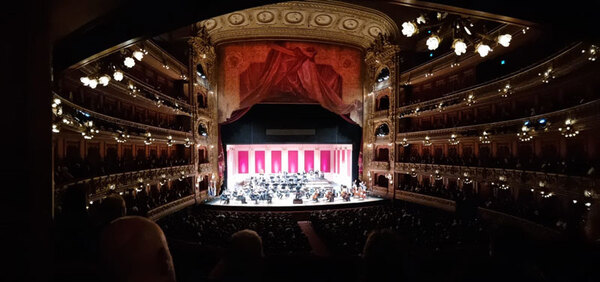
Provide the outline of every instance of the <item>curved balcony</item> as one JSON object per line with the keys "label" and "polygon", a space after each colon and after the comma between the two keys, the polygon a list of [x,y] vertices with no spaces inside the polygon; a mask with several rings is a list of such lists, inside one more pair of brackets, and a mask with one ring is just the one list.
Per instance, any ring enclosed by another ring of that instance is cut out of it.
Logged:
{"label": "curved balcony", "polygon": [[[428,114],[433,114],[437,112],[441,103],[443,106],[444,110],[461,107],[465,105],[464,98],[473,93],[478,104],[484,101],[500,97],[498,90],[504,88],[508,83],[514,92],[525,91],[544,84],[539,74],[546,72],[551,65],[552,73],[556,79],[571,73],[576,70],[590,63],[586,56],[582,55],[580,51],[583,47],[583,43],[579,42],[542,61],[524,68],[506,76],[471,87],[450,93],[442,97],[404,106],[398,108],[398,113],[403,113],[405,117]],[[414,109],[419,109],[417,113]]]}
{"label": "curved balcony", "polygon": [[169,203],[150,210],[147,215],[151,220],[155,221],[165,216],[178,211],[184,208],[192,205],[196,203],[195,195],[190,195],[179,199],[175,201],[169,202]]}
{"label": "curved balcony", "polygon": [[75,185],[84,185],[89,187],[88,195],[90,195],[89,200],[94,201],[105,197],[108,193],[119,192],[138,186],[141,178],[144,181],[158,181],[164,178],[171,179],[182,177],[188,177],[194,175],[194,165],[184,165],[182,166],[178,166],[141,170],[107,175],[83,179],[75,180],[55,186],[55,192],[59,193]]}
{"label": "curved balcony", "polygon": [[[124,120],[119,118],[112,117],[107,115],[95,112],[83,107],[78,105],[59,95],[54,92],[54,98],[60,99],[62,104],[66,105],[76,110],[84,112],[90,116],[110,123],[122,126],[138,129],[145,132],[150,132],[167,136],[179,137],[184,138],[191,138],[192,134],[188,132],[181,131],[163,128],[131,121]],[[114,132],[112,134],[114,137]]]}
{"label": "curved balcony", "polygon": [[389,162],[383,161],[371,161],[368,167],[370,170],[381,171],[387,171],[390,169],[390,165]]}
{"label": "curved balcony", "polygon": [[[561,236],[561,232],[557,230],[531,220],[517,216],[501,211],[483,207],[478,207],[478,212],[481,217],[486,220],[499,221],[512,225],[521,227],[524,230],[532,231],[533,234],[539,234],[538,236],[549,238],[557,238]],[[398,190],[395,193],[395,199],[401,200],[448,211],[455,212],[456,208],[456,201],[440,197],[420,193]]]}
{"label": "curved balcony", "polygon": [[[396,162],[395,169],[396,172],[409,174],[414,173],[430,177],[437,174],[441,177],[450,177],[459,179],[467,176],[472,179],[478,181],[488,181],[492,182],[497,181],[501,176],[506,177],[507,182],[519,185],[523,184],[532,187],[538,187],[540,181],[544,182],[546,187],[550,189],[558,195],[568,196],[574,198],[582,198],[584,195],[583,191],[585,187],[593,187],[595,183],[594,179],[587,177],[573,176],[564,174],[512,169],[451,165],[431,164],[409,163]],[[568,188],[579,187],[572,189]]]}
{"label": "curved balcony", "polygon": [[533,116],[529,116],[515,119],[496,122],[445,128],[441,129],[413,131],[409,132],[397,133],[397,140],[401,140],[404,138],[420,138],[420,142],[425,136],[429,136],[433,140],[437,137],[444,138],[448,138],[451,134],[472,131],[480,132],[485,130],[489,130],[493,128],[510,127],[521,127],[526,120],[536,120],[541,118],[545,118],[555,124],[561,124],[567,118],[576,118],[580,124],[585,124],[587,128],[593,128],[599,124],[597,116],[600,111],[600,99],[577,105],[577,106]]}
{"label": "curved balcony", "polygon": [[[156,89],[152,86],[132,75],[124,71],[124,77],[130,80],[137,86],[141,86],[142,91],[146,91],[150,94],[160,97],[160,99],[163,99],[171,104],[171,108],[173,109],[175,113],[188,115],[191,116],[192,111],[192,107],[185,101],[174,98],[168,95],[163,93],[159,90]],[[179,105],[181,108],[174,107],[172,105]],[[128,91],[126,88],[123,90]]]}

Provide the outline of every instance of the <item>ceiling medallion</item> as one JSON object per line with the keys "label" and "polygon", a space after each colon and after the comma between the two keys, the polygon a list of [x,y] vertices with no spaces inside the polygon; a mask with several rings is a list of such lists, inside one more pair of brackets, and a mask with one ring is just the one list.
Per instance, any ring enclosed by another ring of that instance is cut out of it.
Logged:
{"label": "ceiling medallion", "polygon": [[380,27],[376,26],[373,26],[368,29],[370,35],[374,37],[380,36],[378,35],[382,33],[382,29]]}
{"label": "ceiling medallion", "polygon": [[273,13],[269,11],[263,11],[257,14],[257,18],[258,22],[263,23],[268,23],[273,21],[274,19],[275,18]]}
{"label": "ceiling medallion", "polygon": [[205,27],[207,31],[209,31],[215,28],[217,24],[215,20],[213,19],[209,19],[205,21],[204,27]]}
{"label": "ceiling medallion", "polygon": [[332,20],[332,17],[328,15],[324,14],[320,14],[315,17],[315,22],[317,25],[324,26],[331,24]]}
{"label": "ceiling medallion", "polygon": [[359,23],[356,20],[352,19],[348,19],[343,22],[343,27],[349,30],[352,30],[357,28]]}
{"label": "ceiling medallion", "polygon": [[234,13],[230,15],[229,14],[228,21],[233,25],[237,25],[242,24],[245,20],[244,16],[242,14],[238,13]]}
{"label": "ceiling medallion", "polygon": [[285,17],[286,21],[294,24],[299,23],[303,20],[304,16],[301,13],[297,12],[290,12],[285,15]]}

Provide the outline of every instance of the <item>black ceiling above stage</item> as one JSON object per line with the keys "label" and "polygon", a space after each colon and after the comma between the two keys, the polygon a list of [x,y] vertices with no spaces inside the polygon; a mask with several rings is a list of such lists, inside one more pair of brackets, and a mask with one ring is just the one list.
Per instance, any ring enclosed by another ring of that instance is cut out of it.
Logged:
{"label": "black ceiling above stage", "polygon": [[305,143],[316,144],[355,144],[357,147],[360,143],[362,130],[360,126],[351,124],[338,115],[327,110],[318,105],[296,104],[259,104],[252,107],[247,114],[233,123],[221,127],[221,137],[224,144],[301,144]]}

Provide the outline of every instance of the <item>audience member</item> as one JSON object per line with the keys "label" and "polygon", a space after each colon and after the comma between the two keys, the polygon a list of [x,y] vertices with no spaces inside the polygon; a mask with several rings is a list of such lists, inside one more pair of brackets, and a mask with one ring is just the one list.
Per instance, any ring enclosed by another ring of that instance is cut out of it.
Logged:
{"label": "audience member", "polygon": [[106,227],[101,236],[100,244],[101,258],[101,273],[105,281],[118,282],[118,281],[137,282],[175,282],[175,273],[172,258],[164,235],[160,227],[152,221],[146,218],[134,216],[127,216],[116,219]]}

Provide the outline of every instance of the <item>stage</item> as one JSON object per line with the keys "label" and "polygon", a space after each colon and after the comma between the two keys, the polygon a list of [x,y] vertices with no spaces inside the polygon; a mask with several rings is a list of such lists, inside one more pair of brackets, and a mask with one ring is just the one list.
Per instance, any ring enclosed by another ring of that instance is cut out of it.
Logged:
{"label": "stage", "polygon": [[252,210],[263,211],[267,210],[280,211],[309,210],[316,209],[314,210],[337,208],[354,208],[363,206],[367,206],[379,204],[385,200],[385,199],[377,197],[368,196],[364,199],[352,199],[349,201],[344,201],[342,198],[336,199],[332,202],[324,201],[315,202],[311,200],[307,200],[303,199],[303,204],[293,204],[293,196],[289,198],[285,198],[281,199],[277,198],[273,198],[272,203],[268,203],[263,201],[258,201],[258,205],[254,201],[250,201],[244,204],[237,200],[231,200],[228,204],[223,202],[220,198],[215,198],[206,202],[205,204],[216,208],[220,208],[238,210]]}

